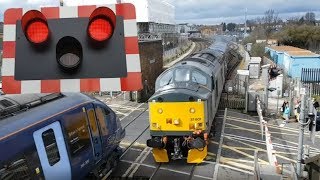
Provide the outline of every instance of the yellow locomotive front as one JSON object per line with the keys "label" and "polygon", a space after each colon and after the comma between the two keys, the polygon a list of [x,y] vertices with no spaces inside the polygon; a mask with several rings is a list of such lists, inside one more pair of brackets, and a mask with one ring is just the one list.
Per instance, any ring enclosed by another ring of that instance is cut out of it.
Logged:
{"label": "yellow locomotive front", "polygon": [[149,103],[150,134],[152,138],[147,141],[147,145],[153,148],[153,155],[156,162],[168,162],[170,158],[174,160],[186,158],[188,163],[201,163],[207,154],[207,144],[208,138],[206,116],[206,101],[202,101],[199,99],[198,101],[188,102],[159,102],[153,101]]}

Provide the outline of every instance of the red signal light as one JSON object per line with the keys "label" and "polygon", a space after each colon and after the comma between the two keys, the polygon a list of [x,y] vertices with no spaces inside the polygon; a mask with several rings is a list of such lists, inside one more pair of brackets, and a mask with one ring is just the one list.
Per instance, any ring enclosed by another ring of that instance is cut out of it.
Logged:
{"label": "red signal light", "polygon": [[89,27],[88,32],[90,37],[98,41],[103,41],[108,39],[112,36],[113,32],[113,28],[110,22],[107,20],[101,18],[95,19],[97,20],[92,21]]}
{"label": "red signal light", "polygon": [[31,42],[35,44],[37,44],[45,42],[49,37],[50,30],[49,29],[46,18],[45,17],[40,11],[35,10],[31,10],[24,14],[21,21],[23,31],[27,39]]}
{"label": "red signal light", "polygon": [[101,42],[110,39],[113,34],[116,22],[116,17],[113,11],[110,9],[106,7],[100,7],[96,9],[95,9],[90,16],[89,21],[88,29],[87,30],[88,34],[93,40]]}

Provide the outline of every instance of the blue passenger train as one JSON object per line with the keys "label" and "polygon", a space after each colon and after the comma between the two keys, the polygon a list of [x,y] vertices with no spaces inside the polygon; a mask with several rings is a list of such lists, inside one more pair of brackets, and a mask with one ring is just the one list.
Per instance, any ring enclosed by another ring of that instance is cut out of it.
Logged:
{"label": "blue passenger train", "polygon": [[125,135],[125,131],[121,126],[120,121],[112,110],[103,103],[96,99],[80,93],[56,93],[52,94],[5,95],[0,97],[0,180],[13,179],[59,179],[63,180],[72,179],[99,178],[108,172],[111,168],[115,167],[121,154],[121,150],[118,145]]}

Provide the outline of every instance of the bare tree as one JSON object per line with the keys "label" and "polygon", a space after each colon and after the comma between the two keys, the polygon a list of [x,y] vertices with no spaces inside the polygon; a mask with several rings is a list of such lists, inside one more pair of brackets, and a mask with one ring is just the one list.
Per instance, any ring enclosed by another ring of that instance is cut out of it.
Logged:
{"label": "bare tree", "polygon": [[305,20],[306,21],[308,22],[306,23],[315,24],[315,13],[311,12],[307,12],[304,18]]}
{"label": "bare tree", "polygon": [[265,34],[267,39],[267,41],[270,37],[272,32],[275,28],[275,27],[278,23],[280,19],[278,16],[278,12],[277,14],[273,9],[270,9],[266,11],[264,16],[263,18]]}

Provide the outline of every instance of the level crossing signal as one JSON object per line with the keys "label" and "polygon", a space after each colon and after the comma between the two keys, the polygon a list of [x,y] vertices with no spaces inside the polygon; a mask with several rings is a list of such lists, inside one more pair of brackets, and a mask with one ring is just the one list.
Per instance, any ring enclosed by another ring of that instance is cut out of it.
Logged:
{"label": "level crossing signal", "polygon": [[3,58],[2,77],[3,91],[7,94],[34,93],[75,92],[104,91],[133,91],[142,89],[140,59],[139,54],[135,8],[132,4],[125,3],[102,6],[48,7],[30,10],[19,8],[9,9],[5,12],[4,17]]}

